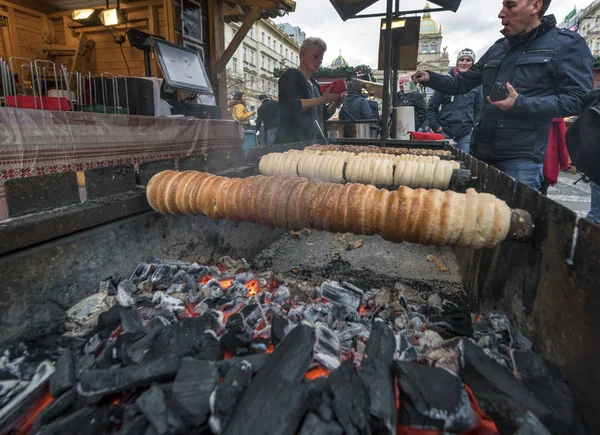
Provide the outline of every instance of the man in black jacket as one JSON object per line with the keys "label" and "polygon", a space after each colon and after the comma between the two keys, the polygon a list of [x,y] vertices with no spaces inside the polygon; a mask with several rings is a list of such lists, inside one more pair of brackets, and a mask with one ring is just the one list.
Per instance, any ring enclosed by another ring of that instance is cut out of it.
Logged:
{"label": "man in black jacket", "polygon": [[[581,108],[581,97],[593,89],[593,57],[583,38],[571,31],[556,28],[556,21],[553,15],[544,16],[552,0],[504,0],[499,17],[502,21],[504,38],[497,41],[469,71],[456,77],[444,76],[427,71],[419,71],[413,77],[415,81],[447,94],[459,95],[483,84],[484,104],[482,118],[475,128],[472,152],[477,158],[494,166],[516,179],[538,190],[543,180],[542,170],[548,141],[550,125],[553,118],[580,114]],[[495,82],[504,83],[509,97],[494,102],[488,97]]]}
{"label": "man in black jacket", "polygon": [[324,122],[331,117],[337,108],[343,103],[342,95],[330,93],[328,89],[322,96],[318,83],[312,77],[318,70],[322,63],[324,54],[327,48],[325,42],[319,38],[310,37],[305,39],[300,49],[300,64],[298,69],[290,69],[285,72],[278,81],[280,113],[280,126],[277,133],[276,143],[290,143],[317,139],[325,135]]}
{"label": "man in black jacket", "polygon": [[264,123],[265,138],[265,142],[267,146],[271,146],[275,144],[276,136],[280,121],[279,108],[279,104],[271,99],[266,95],[263,94],[258,97],[261,104],[257,111],[258,115],[256,122],[256,131],[258,132],[262,124]]}

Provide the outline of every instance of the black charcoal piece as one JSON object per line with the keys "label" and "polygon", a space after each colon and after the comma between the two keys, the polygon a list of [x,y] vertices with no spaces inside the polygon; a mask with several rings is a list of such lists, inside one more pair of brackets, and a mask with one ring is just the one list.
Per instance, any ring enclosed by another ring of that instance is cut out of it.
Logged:
{"label": "black charcoal piece", "polygon": [[195,358],[202,360],[212,361],[216,361],[222,359],[222,351],[219,340],[216,336],[212,331],[207,331],[204,333],[202,345],[199,350],[194,354]]}
{"label": "black charcoal piece", "polygon": [[124,405],[123,421],[118,433],[120,435],[144,435],[149,425],[149,423],[145,416],[141,413],[137,405],[135,404]]}
{"label": "black charcoal piece", "polygon": [[346,283],[341,283],[334,281],[328,280],[321,284],[319,291],[322,297],[336,305],[341,305],[352,311],[357,311],[362,300],[364,294],[361,290],[350,284]]}
{"label": "black charcoal piece", "polygon": [[184,421],[194,426],[199,426],[205,423],[208,417],[210,411],[209,404],[210,395],[215,389],[219,381],[219,375],[216,364],[213,362],[196,360],[191,358],[184,358],[182,362],[181,367],[175,379],[172,392],[172,400],[175,405],[175,409]]}
{"label": "black charcoal piece", "polygon": [[369,433],[369,398],[368,393],[351,360],[347,360],[336,370],[331,373],[327,379],[327,382],[332,393],[332,407],[337,421],[347,435],[356,435]]}
{"label": "black charcoal piece", "polygon": [[143,328],[141,315],[138,310],[130,309],[125,309],[120,314],[121,321],[121,325],[123,328],[123,333],[127,333],[136,334],[142,332]]}
{"label": "black charcoal piece", "polygon": [[116,345],[117,344],[116,339],[109,339],[106,344],[101,353],[95,360],[94,367],[100,369],[106,369],[112,367],[121,363],[119,351]]}
{"label": "black charcoal piece", "polygon": [[156,269],[152,275],[151,280],[153,286],[160,290],[168,289],[172,282],[173,272],[172,266],[163,264],[160,264]]}
{"label": "black charcoal piece", "polygon": [[374,321],[371,333],[367,342],[359,375],[368,392],[370,405],[369,409],[371,430],[378,434],[394,434],[396,430],[396,417],[397,413],[395,397],[394,380],[392,370],[392,364],[395,348],[395,337],[390,327],[382,321]]}
{"label": "black charcoal piece", "polygon": [[186,285],[185,283],[175,283],[170,285],[166,292],[168,294],[177,293],[181,293],[185,291]]}
{"label": "black charcoal piece", "polygon": [[84,407],[76,411],[55,419],[49,423],[41,426],[38,434],[43,435],[66,434],[79,433],[87,435],[105,434],[105,429],[109,423],[108,416],[108,407]]}
{"label": "black charcoal piece", "polygon": [[52,401],[47,407],[42,410],[36,419],[32,427],[31,432],[33,434],[37,433],[40,427],[63,415],[67,412],[75,412],[77,405],[77,393],[75,388],[71,388]]}
{"label": "black charcoal piece", "polygon": [[113,283],[111,278],[110,278],[100,282],[98,290],[98,292],[104,292],[108,295],[111,296],[115,296],[116,294],[116,288],[114,284]]}
{"label": "black charcoal piece", "polygon": [[173,283],[182,283],[187,273],[185,270],[181,269],[180,269],[173,275],[172,280]]}
{"label": "black charcoal piece", "polygon": [[212,431],[217,434],[221,433],[228,423],[234,411],[236,404],[250,383],[253,371],[251,363],[246,360],[242,360],[233,365],[226,375],[221,383],[217,387],[213,394],[210,401],[211,407],[211,416],[209,420],[209,424]]}
{"label": "black charcoal piece", "polygon": [[142,386],[147,386],[154,382],[166,380],[173,378],[179,369],[181,364],[181,357],[165,354],[162,358],[137,365],[128,366],[123,368],[103,369],[93,369],[84,371],[80,382],[77,387],[78,393],[84,396],[92,396],[112,394],[120,392],[130,388]]}
{"label": "black charcoal piece", "polygon": [[[245,306],[241,309],[240,314],[243,319],[249,328],[254,329],[263,318],[262,315],[262,311],[260,305],[256,304],[250,304]],[[229,321],[228,326],[229,328]]]}
{"label": "black charcoal piece", "polygon": [[519,428],[515,435],[551,435],[551,434],[535,415],[528,411],[519,422]]}
{"label": "black charcoal piece", "polygon": [[317,323],[315,328],[317,343],[315,350],[315,360],[319,362],[323,366],[331,371],[337,369],[340,365],[340,342],[337,336],[323,323]]}
{"label": "black charcoal piece", "polygon": [[341,426],[334,421],[326,421],[322,419],[316,414],[313,412],[308,412],[305,417],[302,425],[297,435],[313,435],[317,434],[338,435],[343,435],[344,431]]}
{"label": "black charcoal piece", "polygon": [[187,274],[184,278],[183,280],[185,284],[185,289],[187,292],[196,293],[198,289],[197,286],[197,282],[194,276],[190,274]]}
{"label": "black charcoal piece", "polygon": [[136,404],[144,416],[150,423],[158,435],[163,435],[169,431],[169,412],[163,391],[156,385],[152,385],[149,389],[140,395],[136,402]]}
{"label": "black charcoal piece", "polygon": [[132,281],[128,279],[123,279],[125,280],[120,281],[117,287],[117,295],[120,289],[126,291],[129,295],[133,295],[138,292],[138,290],[136,286]]}
{"label": "black charcoal piece", "polygon": [[360,317],[358,312],[353,310],[349,310],[347,307],[338,305],[333,307],[331,311],[331,315],[334,319],[341,320],[348,322],[360,322]]}
{"label": "black charcoal piece", "polygon": [[121,312],[127,309],[116,304],[112,306],[109,310],[104,312],[100,314],[96,331],[100,334],[100,338],[108,338],[121,324]]}
{"label": "black charcoal piece", "polygon": [[68,390],[74,386],[76,382],[76,364],[75,357],[69,348],[66,348],[58,360],[55,366],[56,371],[50,376],[49,385],[50,392],[53,397],[57,398],[64,392]]}
{"label": "black charcoal piece", "polygon": [[222,377],[226,376],[230,369],[242,361],[246,361],[250,363],[252,370],[253,374],[259,371],[266,362],[270,357],[270,354],[264,353],[260,354],[253,354],[241,357],[235,357],[225,360],[216,361],[217,363],[220,375]]}
{"label": "black charcoal piece", "polygon": [[132,274],[129,279],[137,286],[141,281],[143,281],[151,276],[154,266],[146,263],[140,263],[136,268]]}
{"label": "black charcoal piece", "polygon": [[441,314],[431,316],[427,322],[428,326],[444,329],[450,336],[463,336],[470,337],[474,334],[470,311],[463,307],[459,307],[454,304],[448,303],[443,305],[443,310]]}
{"label": "black charcoal piece", "polygon": [[148,261],[148,263],[156,265],[165,265],[170,266],[175,269],[182,269],[187,270],[190,268],[191,264],[190,262],[179,260],[174,260],[160,259],[152,257]]}
{"label": "black charcoal piece", "polygon": [[272,319],[271,330],[271,340],[274,345],[279,344],[292,329],[298,325],[291,321],[280,314],[276,314]]}
{"label": "black charcoal piece", "polygon": [[527,411],[531,411],[541,422],[552,430],[547,423],[555,420],[549,409],[532,394],[516,379],[514,375],[488,356],[481,348],[468,339],[462,339],[457,343],[462,352],[461,360],[463,364],[460,369],[459,375],[465,384],[469,386],[483,411],[494,420],[500,433],[515,433],[518,429],[519,421]]}
{"label": "black charcoal piece", "polygon": [[165,327],[160,320],[155,318],[151,322],[147,324],[143,331],[145,335],[133,343],[129,343],[124,346],[122,359],[124,364],[138,364],[143,360],[151,346],[155,341]]}
{"label": "black charcoal piece", "polygon": [[417,364],[395,361],[393,367],[400,392],[400,400],[401,406],[399,414],[400,423],[407,426],[454,432],[461,432],[473,429],[478,424],[478,418],[471,406],[469,398],[465,388],[459,377],[446,370]]}
{"label": "black charcoal piece", "polygon": [[282,435],[296,432],[305,414],[307,407],[307,390],[302,381],[313,358],[313,350],[315,342],[315,334],[314,329],[306,325],[300,325],[291,331],[275,349],[267,361],[254,377],[240,400],[230,421],[223,433],[230,435],[244,433],[251,430],[254,435]]}

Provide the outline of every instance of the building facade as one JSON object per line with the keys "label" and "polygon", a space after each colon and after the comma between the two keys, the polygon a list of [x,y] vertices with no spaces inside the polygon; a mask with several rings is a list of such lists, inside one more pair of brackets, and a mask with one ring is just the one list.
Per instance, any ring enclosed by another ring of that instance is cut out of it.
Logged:
{"label": "building facade", "polygon": [[296,40],[296,42],[301,46],[304,41],[306,37],[305,32],[301,30],[301,28],[297,26],[293,26],[288,23],[277,24],[286,34]]}
{"label": "building facade", "polygon": [[579,19],[579,33],[585,40],[594,56],[600,56],[600,0],[595,0],[588,6],[581,11]]}
{"label": "building facade", "polygon": [[[436,21],[432,19],[430,12],[425,12],[421,19],[418,48],[417,66],[417,70],[427,70],[436,72],[442,74],[447,74],[449,67],[449,56],[447,52],[447,47],[443,47],[443,42],[442,27]],[[374,78],[378,83],[383,84],[383,71],[374,71]],[[417,71],[398,71],[399,76],[413,74]],[[429,3],[426,3],[424,9],[430,9]]]}
{"label": "building facade", "polygon": [[[277,99],[278,87],[274,72],[275,68],[294,67],[299,66],[299,43],[271,20],[261,19],[254,24],[226,66],[228,98],[232,97],[234,93],[240,91],[245,93],[248,109],[255,112],[260,104],[258,98],[259,94],[265,94]],[[226,46],[230,43],[240,27],[238,23],[225,23],[225,40]]]}

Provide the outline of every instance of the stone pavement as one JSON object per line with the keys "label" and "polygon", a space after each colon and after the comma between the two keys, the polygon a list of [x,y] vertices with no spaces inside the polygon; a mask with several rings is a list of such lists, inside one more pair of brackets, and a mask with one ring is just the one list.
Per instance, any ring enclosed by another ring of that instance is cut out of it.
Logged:
{"label": "stone pavement", "polygon": [[575,185],[574,184],[581,176],[581,174],[573,174],[570,172],[560,171],[558,184],[553,187],[549,187],[548,192],[548,197],[553,200],[564,205],[569,208],[575,211],[580,218],[584,218],[587,214],[589,210],[591,201],[591,190],[590,183],[586,183],[582,180]]}

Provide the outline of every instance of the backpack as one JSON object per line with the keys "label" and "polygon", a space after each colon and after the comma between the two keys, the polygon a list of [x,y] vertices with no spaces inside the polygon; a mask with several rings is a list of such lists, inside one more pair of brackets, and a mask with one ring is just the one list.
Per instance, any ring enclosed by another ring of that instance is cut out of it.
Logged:
{"label": "backpack", "polygon": [[575,122],[567,131],[567,148],[572,161],[578,169],[590,178],[595,184],[600,184],[600,159],[597,158],[600,154],[600,143],[597,138],[600,137],[600,88],[582,97],[582,103],[583,109],[581,114]]}

